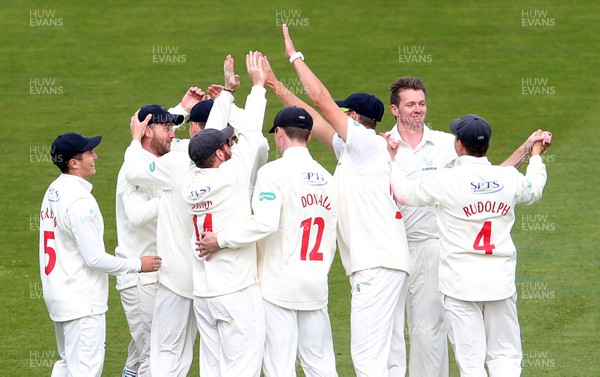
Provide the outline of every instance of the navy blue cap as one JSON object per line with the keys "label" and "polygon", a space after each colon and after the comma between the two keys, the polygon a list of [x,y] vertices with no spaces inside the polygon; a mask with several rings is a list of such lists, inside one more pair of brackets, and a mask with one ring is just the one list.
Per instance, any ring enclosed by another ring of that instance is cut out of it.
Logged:
{"label": "navy blue cap", "polygon": [[98,146],[102,140],[102,136],[97,136],[89,138],[74,132],[63,134],[58,136],[51,145],[50,152],[53,163],[57,165],[66,162],[78,154],[87,151],[91,150]]}
{"label": "navy blue cap", "polygon": [[172,123],[175,125],[180,125],[184,120],[184,116],[179,114],[172,114],[168,112],[165,108],[161,106],[156,104],[151,104],[153,105],[148,105],[141,108],[138,113],[138,119],[141,123],[146,118],[148,114],[152,114],[152,117],[148,124],[165,123]]}
{"label": "navy blue cap", "polygon": [[191,110],[189,118],[187,122],[193,121],[194,122],[199,122],[206,123],[208,118],[214,102],[211,98],[200,102],[195,105]]}
{"label": "navy blue cap", "polygon": [[467,146],[476,146],[483,147],[488,146],[491,138],[492,132],[491,126],[489,124],[484,118],[474,114],[468,114],[459,119],[454,119],[451,124],[450,127],[451,132],[456,135],[457,139]]}
{"label": "navy blue cap", "polygon": [[269,133],[274,133],[277,127],[297,127],[312,130],[313,123],[313,119],[311,115],[303,108],[293,106],[287,107],[279,111],[275,117],[273,123],[273,127],[269,131]]}
{"label": "navy blue cap", "polygon": [[350,109],[361,115],[378,122],[380,122],[384,113],[384,105],[378,98],[373,95],[365,93],[355,93],[341,101],[335,101],[338,106]]}
{"label": "navy blue cap", "polygon": [[213,155],[217,149],[224,145],[227,140],[233,136],[235,130],[231,127],[227,127],[222,130],[214,129],[211,128],[202,130],[195,135],[190,141],[188,147],[188,153],[191,160],[198,164],[203,162]]}

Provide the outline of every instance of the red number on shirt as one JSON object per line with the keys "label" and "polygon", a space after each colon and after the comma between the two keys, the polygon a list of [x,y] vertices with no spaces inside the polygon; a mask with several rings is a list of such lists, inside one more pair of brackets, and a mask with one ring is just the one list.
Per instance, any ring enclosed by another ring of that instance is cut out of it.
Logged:
{"label": "red number on shirt", "polygon": [[[212,232],[212,214],[206,214],[205,217],[202,231],[205,232]],[[201,235],[197,224],[198,216],[194,214],[193,219],[193,223],[195,231],[196,240],[198,241],[201,239]]]}
{"label": "red number on shirt", "polygon": [[481,250],[485,251],[485,254],[491,254],[496,245],[491,244],[491,233],[492,221],[485,221],[481,229],[474,242],[473,247],[476,250]]}
{"label": "red number on shirt", "polygon": [[301,250],[301,260],[307,260],[308,247],[312,225],[317,225],[317,233],[316,237],[315,244],[311,251],[308,255],[308,260],[323,261],[323,254],[319,252],[320,244],[322,239],[324,228],[324,221],[322,217],[314,218],[314,224],[312,218],[307,219],[301,222],[301,227],[303,230]]}
{"label": "red number on shirt", "polygon": [[55,266],[56,262],[56,252],[54,248],[48,245],[48,240],[55,240],[55,235],[53,231],[44,231],[43,235],[44,239],[44,251],[48,256],[48,263],[45,268],[45,274],[48,275],[52,272]]}

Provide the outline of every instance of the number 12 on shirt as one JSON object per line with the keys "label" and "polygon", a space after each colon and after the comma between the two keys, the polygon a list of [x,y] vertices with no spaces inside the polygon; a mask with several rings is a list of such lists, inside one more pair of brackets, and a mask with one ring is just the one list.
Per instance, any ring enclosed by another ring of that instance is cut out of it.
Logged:
{"label": "number 12 on shirt", "polygon": [[[302,236],[301,253],[300,257],[303,261],[307,260],[308,255],[308,260],[315,261],[323,261],[323,254],[319,250],[325,226],[324,219],[320,217],[315,218],[309,218],[302,221],[300,226],[302,229]],[[315,243],[309,254],[308,252],[310,236],[313,226],[317,227],[316,231],[317,231]]]}

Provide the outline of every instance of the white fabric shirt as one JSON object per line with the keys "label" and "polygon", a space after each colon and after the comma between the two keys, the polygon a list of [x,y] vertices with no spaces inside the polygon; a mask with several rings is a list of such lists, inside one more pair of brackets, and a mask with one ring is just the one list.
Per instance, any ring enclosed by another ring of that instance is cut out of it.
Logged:
{"label": "white fabric shirt", "polygon": [[[193,255],[193,294],[199,297],[212,297],[232,293],[257,283],[257,260],[256,245],[252,244],[239,248],[231,248],[223,249],[212,255],[208,261],[198,257],[195,251],[195,241],[199,239],[201,231],[208,230],[220,233],[251,215],[251,192],[254,184],[251,179],[256,169],[256,161],[266,158],[257,158],[258,154],[268,152],[263,147],[266,140],[261,133],[266,105],[265,88],[258,86],[254,86],[247,98],[245,109],[246,120],[244,129],[238,129],[238,142],[232,149],[232,157],[217,168],[208,168],[202,169],[192,166],[188,173],[180,195],[187,202],[188,222],[194,225],[194,236],[187,239],[189,253]],[[210,115],[224,117],[224,124],[229,117],[231,101],[225,101],[221,94],[216,100]]]}
{"label": "white fabric shirt", "polygon": [[541,198],[546,179],[546,169],[540,156],[532,156],[525,176],[513,167],[492,166],[486,157],[461,156],[454,167],[440,171],[436,176],[411,181],[398,169],[394,167],[392,182],[395,197],[400,203],[423,206],[434,206],[436,210],[442,248],[439,271],[440,291],[447,296],[466,301],[491,301],[505,299],[515,294],[516,249],[510,234],[514,220],[514,205],[519,204],[532,204]]}
{"label": "white fabric shirt", "polygon": [[389,154],[387,150],[387,140],[348,117],[348,129],[345,143],[338,135],[334,135],[332,142],[338,162],[334,176],[338,193],[338,244],[343,265],[348,276],[357,271],[371,268],[382,267],[401,270],[410,273],[408,251],[404,220],[392,196],[390,185],[391,171]]}
{"label": "white fabric shirt", "polygon": [[290,310],[317,310],[327,306],[328,298],[328,275],[336,249],[336,191],[332,175],[312,158],[306,147],[292,147],[285,150],[282,157],[267,164],[259,170],[252,202],[254,214],[250,219],[235,226],[230,227],[217,235],[220,247],[239,248],[263,239],[258,248],[259,252],[258,274],[262,295],[267,301]]}
{"label": "white fabric shirt", "polygon": [[159,203],[156,235],[157,253],[162,259],[162,266],[158,273],[158,279],[160,283],[178,295],[192,299],[192,254],[189,248],[189,240],[193,232],[187,209],[187,205],[183,200],[180,193],[183,185],[183,181],[191,163],[188,153],[189,140],[172,139],[171,151],[163,156],[149,159],[139,141],[132,141],[125,154],[124,165],[127,180],[133,184],[162,191]]}
{"label": "white fabric shirt", "polygon": [[[403,140],[396,125],[388,133],[394,141],[399,141],[400,145],[395,160],[397,165],[410,180],[419,179],[436,174],[440,170],[447,168],[452,161],[458,157],[454,147],[455,135],[440,131],[432,130],[425,125],[422,139],[415,149]],[[435,210],[431,207],[413,207],[400,205],[399,207],[404,219],[405,223],[408,242],[415,242],[424,241],[431,238],[439,238],[439,231],[435,215]]]}
{"label": "white fabric shirt", "polygon": [[95,198],[91,195],[92,185],[88,181],[73,175],[61,174],[48,188],[43,199],[40,212],[40,228],[39,249],[40,271],[44,299],[51,319],[56,322],[69,321],[87,316],[105,313],[108,308],[108,273],[116,275],[141,271],[141,260],[130,258],[126,259],[118,258],[106,253],[103,240],[104,222]]}
{"label": "white fabric shirt", "polygon": [[[115,255],[123,258],[148,256],[157,255],[156,246],[156,230],[160,191],[136,185],[130,184],[126,179],[125,165],[123,165],[118,173],[116,189],[116,224],[118,245],[115,251]],[[117,291],[136,286],[139,281],[142,285],[153,284],[157,279],[157,272],[150,273],[126,274],[117,276]],[[149,152],[144,150],[145,160],[139,162],[143,164],[155,157]]]}

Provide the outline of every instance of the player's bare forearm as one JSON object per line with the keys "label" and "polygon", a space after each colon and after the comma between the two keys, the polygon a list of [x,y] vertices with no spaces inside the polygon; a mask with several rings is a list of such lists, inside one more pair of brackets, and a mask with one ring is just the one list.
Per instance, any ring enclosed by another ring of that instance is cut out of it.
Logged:
{"label": "player's bare forearm", "polygon": [[[325,119],[333,128],[342,139],[346,141],[347,127],[347,117],[341,109],[336,104],[326,87],[310,69],[303,59],[298,58],[293,61],[293,64],[299,79],[308,95],[311,101],[317,109],[321,111]],[[295,54],[296,50],[290,37],[287,25],[283,24],[282,29],[286,50],[286,54],[288,58]]]}
{"label": "player's bare forearm", "polygon": [[551,132],[538,129],[529,136],[527,140],[512,153],[512,155],[499,165],[504,166],[513,166],[518,169],[522,164],[527,157],[532,154],[532,149],[535,144],[539,142],[543,146],[542,153],[551,143],[552,136]]}
{"label": "player's bare forearm", "polygon": [[277,79],[266,56],[263,56],[263,66],[266,69],[267,75],[265,86],[271,89],[285,106],[293,106],[300,107],[308,111],[313,119],[312,135],[331,150],[333,149],[332,144],[332,140],[335,133],[334,129],[331,126],[321,115],[321,114],[293,93],[282,83]]}

